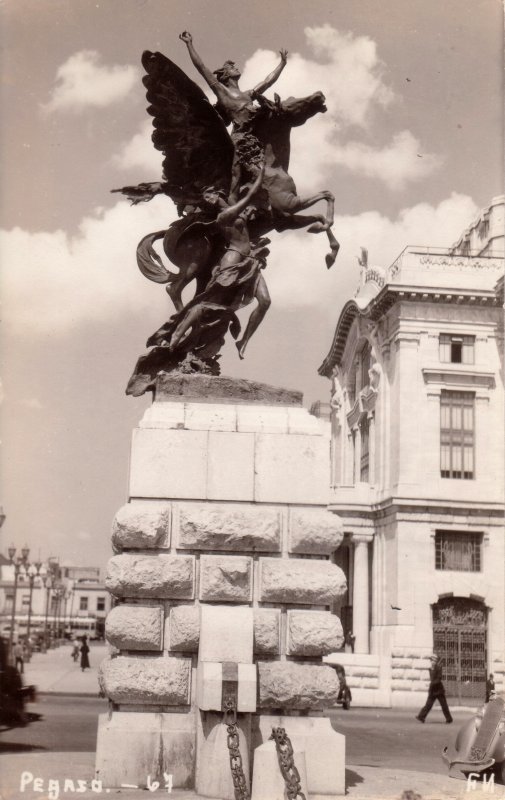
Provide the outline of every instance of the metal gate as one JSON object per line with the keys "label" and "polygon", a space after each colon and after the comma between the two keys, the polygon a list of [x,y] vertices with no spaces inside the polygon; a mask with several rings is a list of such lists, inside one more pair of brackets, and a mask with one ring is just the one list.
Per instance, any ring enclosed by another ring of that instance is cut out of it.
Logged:
{"label": "metal gate", "polygon": [[444,598],[433,606],[434,651],[442,657],[443,669],[443,678],[447,696],[461,700],[471,698],[484,700],[487,671],[487,611],[485,606],[478,601],[464,598]]}

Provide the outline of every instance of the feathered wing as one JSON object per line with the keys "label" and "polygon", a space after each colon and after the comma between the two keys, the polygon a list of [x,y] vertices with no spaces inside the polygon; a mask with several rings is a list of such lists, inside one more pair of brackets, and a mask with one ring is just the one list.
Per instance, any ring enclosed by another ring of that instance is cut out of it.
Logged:
{"label": "feathered wing", "polygon": [[178,67],[161,53],[145,51],[142,57],[142,64],[147,73],[142,80],[147,90],[148,111],[153,117],[154,130],[151,138],[155,147],[164,154],[163,167],[164,191],[178,204],[197,204],[201,199],[202,190],[210,186],[229,195],[233,154],[233,145],[223,121],[206,97],[203,91]]}

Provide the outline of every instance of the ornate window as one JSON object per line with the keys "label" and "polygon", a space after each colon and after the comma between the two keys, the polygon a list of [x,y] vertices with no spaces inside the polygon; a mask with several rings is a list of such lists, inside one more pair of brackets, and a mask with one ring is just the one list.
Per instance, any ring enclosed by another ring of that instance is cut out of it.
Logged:
{"label": "ornate window", "polygon": [[449,478],[470,479],[474,478],[474,459],[475,395],[471,392],[441,390],[441,421],[440,425],[441,437],[441,478]]}
{"label": "ornate window", "polygon": [[471,533],[448,531],[437,531],[435,535],[435,566],[436,570],[468,571],[477,572],[481,571],[481,553],[482,535],[478,533]]}
{"label": "ornate window", "polygon": [[475,337],[467,335],[444,334],[440,334],[439,341],[439,353],[440,361],[444,363],[451,363],[474,364]]}

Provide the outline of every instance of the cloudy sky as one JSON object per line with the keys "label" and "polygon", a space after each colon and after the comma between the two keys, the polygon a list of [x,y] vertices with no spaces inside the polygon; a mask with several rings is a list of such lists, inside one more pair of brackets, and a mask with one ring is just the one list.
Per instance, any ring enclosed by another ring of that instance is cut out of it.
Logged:
{"label": "cloudy sky", "polygon": [[55,555],[77,564],[104,564],[109,554],[110,519],[125,499],[130,433],[150,400],[126,398],[123,390],[146,339],[171,314],[164,288],[145,280],[136,269],[135,248],[142,235],[167,226],[176,213],[166,197],[133,208],[109,189],[160,177],[161,156],[152,148],[139,60],[143,49],[162,51],[198,81],[179,32],[190,29],[198,51],[212,70],[231,57],[243,67],[242,87],[250,88],[274,67],[280,47],[290,51],[288,65],[274,89],[283,97],[323,90],[329,110],[293,133],[291,171],[301,195],[328,188],[336,195],[335,233],[343,246],[331,271],[325,268],[326,237],[293,232],[274,238],[266,276],[273,303],[242,364],[230,345],[223,351],[223,373],[303,390],[306,403],[327,398],[329,386],[316,372],[328,350],[341,307],[356,288],[359,246],[368,246],[371,263],[387,267],[407,244],[450,245],[483,205],[502,192],[502,12],[500,0],[276,0],[97,0],[3,0],[0,6],[2,30],[1,216],[2,372],[2,502],[6,515],[2,548],[27,542],[34,555]]}

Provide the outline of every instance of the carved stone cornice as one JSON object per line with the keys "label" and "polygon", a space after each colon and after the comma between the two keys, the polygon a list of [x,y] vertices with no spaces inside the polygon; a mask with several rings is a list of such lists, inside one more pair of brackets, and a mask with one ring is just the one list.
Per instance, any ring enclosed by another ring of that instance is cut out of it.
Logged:
{"label": "carved stone cornice", "polygon": [[476,370],[470,367],[465,368],[460,365],[452,365],[447,364],[423,368],[422,372],[425,384],[441,384],[454,387],[482,388],[493,389],[496,385],[494,373],[490,371]]}

